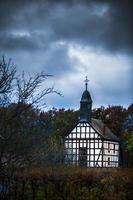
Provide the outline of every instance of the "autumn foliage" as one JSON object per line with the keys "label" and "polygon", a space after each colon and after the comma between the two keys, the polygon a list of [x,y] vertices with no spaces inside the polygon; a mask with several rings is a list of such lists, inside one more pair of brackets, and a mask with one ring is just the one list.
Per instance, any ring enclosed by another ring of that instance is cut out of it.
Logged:
{"label": "autumn foliage", "polygon": [[15,176],[14,181],[12,185],[12,189],[10,192],[11,200],[13,199],[17,200],[24,199],[43,200],[41,199],[52,200],[84,200],[124,200],[129,199],[127,200],[132,200],[133,196],[133,192],[132,189],[133,185],[132,181],[133,177],[133,170],[131,169],[90,169],[67,167],[61,167],[59,168],[47,168],[26,170],[18,172]]}

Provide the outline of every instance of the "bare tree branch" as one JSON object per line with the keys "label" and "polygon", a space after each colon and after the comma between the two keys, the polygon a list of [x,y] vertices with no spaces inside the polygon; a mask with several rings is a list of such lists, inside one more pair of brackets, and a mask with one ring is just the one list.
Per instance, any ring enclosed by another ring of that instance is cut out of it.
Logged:
{"label": "bare tree branch", "polygon": [[15,80],[16,68],[12,62],[11,63],[11,59],[10,58],[8,62],[6,62],[4,57],[2,57],[2,59],[0,61],[0,106],[4,106],[8,101],[9,103],[9,99],[8,97],[13,90],[14,86],[13,88],[13,81]]}
{"label": "bare tree branch", "polygon": [[17,78],[17,92],[18,102],[21,103],[25,104],[28,103],[32,105],[35,104],[39,104],[45,96],[51,93],[55,93],[61,96],[61,93],[55,90],[53,86],[48,88],[42,88],[42,86],[46,78],[50,77],[53,75],[44,74],[42,71],[40,74],[36,74],[34,77],[28,76],[30,77],[26,78],[24,72],[23,73],[21,78]]}
{"label": "bare tree branch", "polygon": [[0,59],[0,94],[3,94],[11,92],[13,90],[12,85],[12,83],[15,77],[16,72],[16,68],[12,62],[11,64],[11,60],[10,58],[8,62],[6,62],[4,56],[1,61]]}

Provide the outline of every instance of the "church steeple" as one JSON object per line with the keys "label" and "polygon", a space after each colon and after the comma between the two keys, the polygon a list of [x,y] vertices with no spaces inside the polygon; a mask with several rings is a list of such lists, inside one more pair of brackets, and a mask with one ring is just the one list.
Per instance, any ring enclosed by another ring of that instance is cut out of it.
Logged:
{"label": "church steeple", "polygon": [[86,78],[84,82],[85,82],[85,90],[82,95],[80,103],[80,122],[91,122],[91,117],[92,101],[91,96],[89,92],[88,91],[88,84],[89,80],[87,79],[87,75]]}

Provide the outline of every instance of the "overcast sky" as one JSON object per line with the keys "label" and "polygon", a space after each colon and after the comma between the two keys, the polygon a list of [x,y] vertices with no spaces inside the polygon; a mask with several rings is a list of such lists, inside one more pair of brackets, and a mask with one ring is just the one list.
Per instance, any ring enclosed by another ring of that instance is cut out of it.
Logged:
{"label": "overcast sky", "polygon": [[56,95],[50,95],[46,97],[46,101],[48,108],[56,107],[59,108],[66,107],[64,108],[78,109],[81,95],[85,87],[83,81],[87,75],[89,80],[88,89],[91,94],[93,102],[93,108],[101,106],[117,105],[127,106],[133,102],[132,84],[133,70],[133,2],[128,0],[61,0],[19,0],[0,0],[0,57],[4,55],[7,59],[11,58],[17,66],[19,72],[25,71],[31,74],[43,71],[48,74],[52,74],[53,78],[48,79],[43,87],[55,85],[55,88],[62,92],[64,97],[60,97]]}

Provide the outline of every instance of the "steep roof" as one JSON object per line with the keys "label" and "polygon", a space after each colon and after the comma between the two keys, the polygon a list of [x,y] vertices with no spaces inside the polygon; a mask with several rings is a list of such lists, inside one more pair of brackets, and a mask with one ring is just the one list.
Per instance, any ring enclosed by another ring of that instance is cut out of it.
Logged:
{"label": "steep roof", "polygon": [[118,141],[119,143],[120,139],[116,136],[115,136],[109,128],[100,120],[92,118],[91,120],[91,124],[94,129],[106,139],[109,140]]}
{"label": "steep roof", "polygon": [[88,101],[86,102],[92,103],[92,101],[90,93],[89,94],[88,90],[85,90],[82,95],[81,99],[81,103],[83,101]]}

